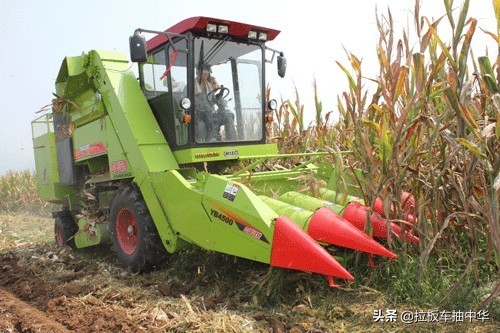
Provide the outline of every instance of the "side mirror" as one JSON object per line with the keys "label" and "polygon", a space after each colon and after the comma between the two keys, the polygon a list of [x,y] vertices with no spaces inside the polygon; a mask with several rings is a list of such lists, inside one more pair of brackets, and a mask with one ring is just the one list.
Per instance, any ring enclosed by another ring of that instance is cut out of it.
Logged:
{"label": "side mirror", "polygon": [[147,53],[146,40],[144,36],[143,36],[137,29],[132,37],[131,35],[129,39],[130,49],[130,53],[131,61],[134,62],[146,62],[147,60]]}
{"label": "side mirror", "polygon": [[286,71],[287,64],[286,59],[284,56],[283,52],[281,52],[277,59],[277,65],[278,75],[282,78],[284,78]]}

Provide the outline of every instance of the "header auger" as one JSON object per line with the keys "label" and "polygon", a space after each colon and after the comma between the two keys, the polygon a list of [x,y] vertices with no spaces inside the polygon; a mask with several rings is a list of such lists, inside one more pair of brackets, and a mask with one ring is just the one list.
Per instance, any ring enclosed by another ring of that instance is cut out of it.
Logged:
{"label": "header auger", "polygon": [[[62,205],[62,210],[54,212],[56,241],[59,246],[67,244],[80,248],[111,241],[120,262],[138,273],[159,266],[167,255],[182,249],[188,244],[284,268],[307,271],[325,275],[333,286],[333,278],[352,280],[353,276],[325,250],[324,246],[330,244],[390,258],[397,257],[362,231],[370,218],[374,236],[382,238],[393,232],[396,237],[418,242],[417,238],[375,213],[369,216],[357,197],[335,195],[333,184],[320,191],[322,199],[314,198],[311,193],[295,193],[299,176],[310,175],[327,182],[333,173],[331,166],[321,163],[327,153],[279,154],[276,144],[267,143],[266,126],[276,107],[276,100],[265,100],[266,64],[277,55],[278,75],[285,76],[286,62],[283,53],[267,47],[266,43],[278,35],[279,31],[247,24],[205,17],[194,17],[180,22],[162,33],[138,28],[130,39],[132,61],[138,63],[139,81],[131,68],[130,63],[124,55],[112,52],[93,51],[64,59],[57,78],[53,112],[44,115],[32,122],[38,188],[41,198]],[[261,168],[267,161],[298,156],[304,161],[291,168]],[[155,33],[147,42],[142,33]]]}

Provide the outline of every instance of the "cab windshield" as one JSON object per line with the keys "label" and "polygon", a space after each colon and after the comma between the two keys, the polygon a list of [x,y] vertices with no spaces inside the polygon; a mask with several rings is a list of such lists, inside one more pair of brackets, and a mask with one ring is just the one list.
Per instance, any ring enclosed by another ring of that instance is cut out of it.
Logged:
{"label": "cab windshield", "polygon": [[222,40],[197,37],[194,41],[194,62],[195,66],[194,85],[194,106],[193,110],[194,136],[196,143],[203,143],[237,141],[258,141],[262,139],[263,102],[262,89],[262,68],[263,52],[260,46],[233,42],[228,40]]}

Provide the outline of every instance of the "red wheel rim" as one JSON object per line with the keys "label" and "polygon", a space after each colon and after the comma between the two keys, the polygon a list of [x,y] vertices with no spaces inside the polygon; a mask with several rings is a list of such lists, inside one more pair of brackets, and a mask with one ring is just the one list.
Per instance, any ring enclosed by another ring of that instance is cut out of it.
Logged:
{"label": "red wheel rim", "polygon": [[133,214],[130,209],[126,208],[122,208],[119,212],[117,217],[116,226],[116,230],[118,241],[122,249],[126,254],[131,255],[136,251],[138,243],[137,230],[137,226],[136,221]]}
{"label": "red wheel rim", "polygon": [[55,232],[57,245],[61,246],[65,245],[63,243],[63,239],[62,230],[61,226],[57,225],[55,227]]}

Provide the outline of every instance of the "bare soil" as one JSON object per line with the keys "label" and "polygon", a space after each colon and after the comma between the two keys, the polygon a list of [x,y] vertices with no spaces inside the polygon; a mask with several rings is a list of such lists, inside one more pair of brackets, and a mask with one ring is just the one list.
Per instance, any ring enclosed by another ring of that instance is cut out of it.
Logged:
{"label": "bare soil", "polygon": [[493,321],[465,323],[428,323],[406,324],[399,322],[374,322],[374,310],[392,308],[412,311],[412,306],[390,304],[379,292],[366,288],[355,289],[343,288],[339,290],[325,287],[327,281],[301,273],[286,274],[280,283],[282,292],[279,302],[267,302],[261,297],[268,285],[259,285],[269,273],[267,266],[236,260],[232,257],[200,251],[185,255],[173,255],[165,268],[152,273],[135,275],[119,266],[108,245],[86,250],[59,249],[53,244],[52,219],[28,214],[9,215],[0,212],[0,332],[247,332],[388,332],[496,332],[498,328]]}

